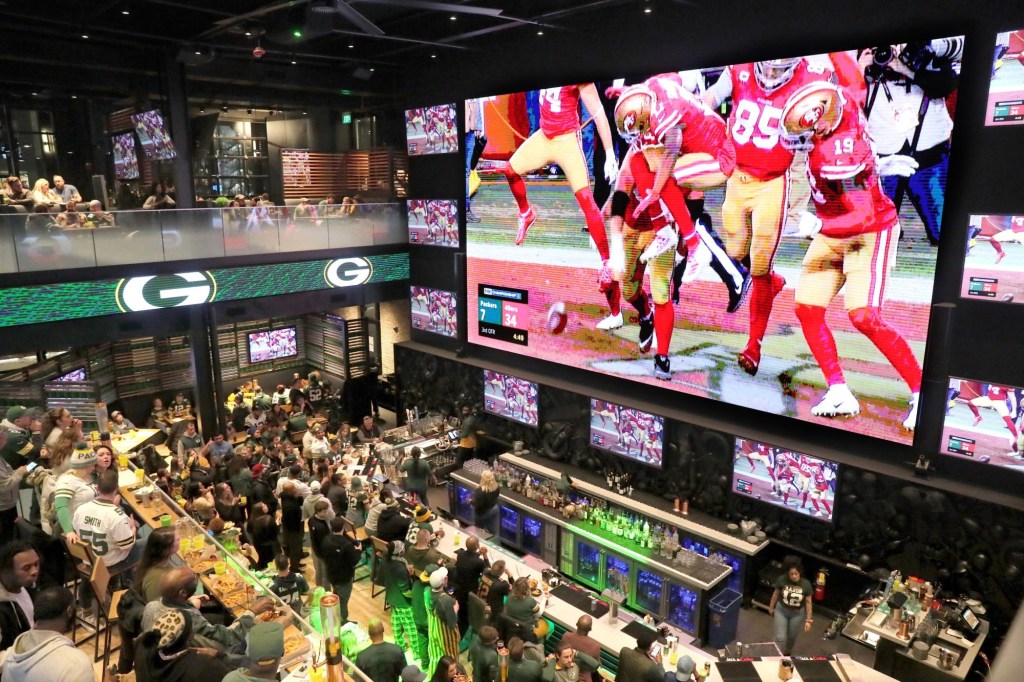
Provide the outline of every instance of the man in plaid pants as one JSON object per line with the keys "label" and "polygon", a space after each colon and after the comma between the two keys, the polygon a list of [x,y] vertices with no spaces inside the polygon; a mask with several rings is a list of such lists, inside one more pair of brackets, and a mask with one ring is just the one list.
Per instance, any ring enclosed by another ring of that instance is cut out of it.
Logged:
{"label": "man in plaid pants", "polygon": [[412,569],[404,558],[404,543],[400,541],[388,542],[388,547],[382,568],[386,592],[386,600],[391,606],[391,623],[394,642],[406,649],[406,637],[408,637],[408,647],[420,660],[421,667],[426,667],[427,663],[422,653],[419,633],[417,629],[412,607],[412,586],[411,577]]}

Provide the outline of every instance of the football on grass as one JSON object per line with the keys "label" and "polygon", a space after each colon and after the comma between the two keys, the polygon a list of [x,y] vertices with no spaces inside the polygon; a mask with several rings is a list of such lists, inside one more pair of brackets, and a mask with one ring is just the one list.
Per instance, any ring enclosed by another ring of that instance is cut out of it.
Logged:
{"label": "football on grass", "polygon": [[564,302],[557,302],[550,307],[547,318],[549,331],[554,334],[559,334],[564,331],[568,319],[565,308]]}

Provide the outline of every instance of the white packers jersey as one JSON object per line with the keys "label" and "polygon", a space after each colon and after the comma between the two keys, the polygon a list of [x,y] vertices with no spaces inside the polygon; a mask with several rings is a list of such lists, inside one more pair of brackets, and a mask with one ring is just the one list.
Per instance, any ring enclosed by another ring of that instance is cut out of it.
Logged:
{"label": "white packers jersey", "polygon": [[96,499],[80,506],[75,513],[73,519],[73,527],[83,542],[89,545],[95,555],[102,558],[109,567],[124,560],[130,552],[135,541],[135,533],[130,520],[121,507],[106,500]]}
{"label": "white packers jersey", "polygon": [[60,475],[55,483],[54,494],[55,500],[64,497],[68,499],[68,510],[72,516],[79,507],[95,498],[95,490],[91,484],[83,480],[69,470]]}

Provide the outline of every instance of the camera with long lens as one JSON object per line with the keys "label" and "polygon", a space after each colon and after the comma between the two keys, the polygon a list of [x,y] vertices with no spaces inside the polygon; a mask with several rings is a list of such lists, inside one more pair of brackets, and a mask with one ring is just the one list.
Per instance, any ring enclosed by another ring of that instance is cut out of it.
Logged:
{"label": "camera with long lens", "polygon": [[883,67],[887,65],[892,61],[894,54],[892,47],[888,45],[885,46],[877,47],[872,50],[873,54],[873,64],[879,67]]}

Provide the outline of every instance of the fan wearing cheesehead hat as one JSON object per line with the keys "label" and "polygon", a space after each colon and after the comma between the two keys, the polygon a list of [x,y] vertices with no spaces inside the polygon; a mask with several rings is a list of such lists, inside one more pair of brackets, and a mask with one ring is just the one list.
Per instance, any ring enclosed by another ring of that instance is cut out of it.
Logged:
{"label": "fan wearing cheesehead hat", "polygon": [[792,94],[782,111],[783,132],[791,148],[799,144],[808,149],[808,171],[817,216],[822,220],[821,231],[815,235],[803,259],[795,298],[797,315],[806,340],[827,381],[828,391],[811,410],[813,415],[831,417],[856,415],[861,410],[857,399],[847,385],[833,335],[825,320],[826,309],[844,288],[844,301],[851,323],[882,352],[910,388],[909,406],[902,423],[904,429],[915,429],[922,376],[921,366],[903,335],[883,318],[882,311],[889,274],[896,259],[901,228],[893,202],[883,193],[877,174],[875,153],[861,108],[831,83],[818,82],[806,85]]}

